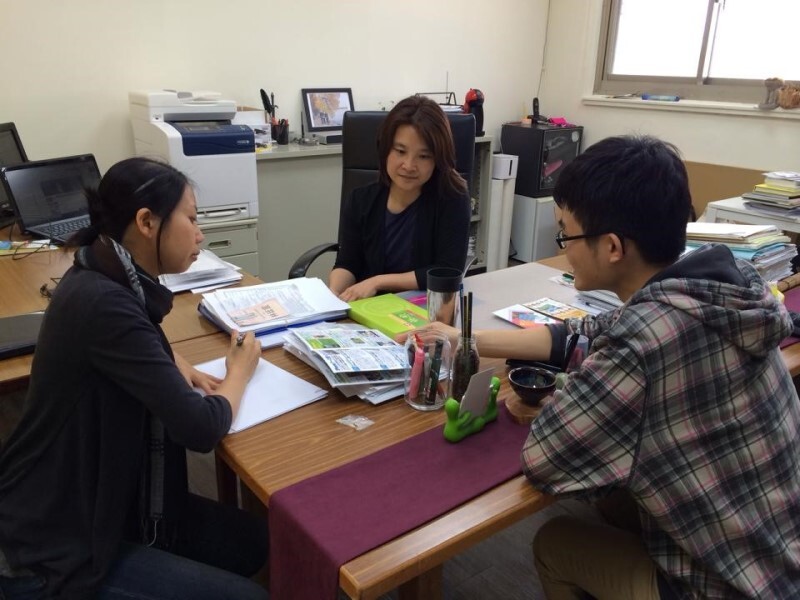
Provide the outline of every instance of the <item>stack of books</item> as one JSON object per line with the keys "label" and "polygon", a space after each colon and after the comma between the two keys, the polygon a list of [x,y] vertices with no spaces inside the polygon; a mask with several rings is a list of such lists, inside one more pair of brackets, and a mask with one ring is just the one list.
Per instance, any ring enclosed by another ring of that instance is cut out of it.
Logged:
{"label": "stack of books", "polygon": [[797,255],[797,247],[774,225],[746,225],[727,223],[712,223],[696,222],[687,224],[687,246],[699,246],[709,242],[721,243],[729,247],[735,257],[750,261],[766,281],[774,281],[788,277],[792,272],[791,260]]}
{"label": "stack of books", "polygon": [[764,183],[756,185],[751,192],[747,192],[741,195],[745,200],[745,205],[754,211],[786,218],[800,218],[800,172],[776,171],[774,172],[764,173],[765,177]]}
{"label": "stack of books", "polygon": [[405,374],[408,368],[408,356],[404,347],[377,330],[365,328],[357,324],[345,324],[338,326],[324,324],[291,329],[284,339],[284,349],[321,373],[332,387],[336,388],[347,397],[356,396],[373,404],[378,404],[403,395]]}

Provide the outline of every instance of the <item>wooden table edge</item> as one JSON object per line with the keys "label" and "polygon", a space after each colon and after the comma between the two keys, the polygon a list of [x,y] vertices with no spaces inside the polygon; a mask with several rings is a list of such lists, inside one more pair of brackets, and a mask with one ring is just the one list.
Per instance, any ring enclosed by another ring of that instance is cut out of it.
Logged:
{"label": "wooden table edge", "polygon": [[[361,600],[371,600],[395,588],[436,568],[448,559],[505,528],[552,503],[555,499],[536,490],[523,475],[519,475],[436,519],[348,562],[340,568],[339,586],[351,598]],[[493,517],[488,520],[484,516],[490,506]],[[419,547],[430,548],[425,553],[418,552]]]}

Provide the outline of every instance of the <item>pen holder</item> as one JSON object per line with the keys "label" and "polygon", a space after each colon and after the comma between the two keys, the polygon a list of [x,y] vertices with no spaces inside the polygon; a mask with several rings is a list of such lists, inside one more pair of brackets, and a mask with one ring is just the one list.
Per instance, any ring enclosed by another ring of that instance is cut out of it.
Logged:
{"label": "pen holder", "polygon": [[418,410],[427,411],[440,409],[447,398],[448,387],[451,365],[451,346],[447,336],[438,332],[426,333],[424,341],[419,335],[409,335],[405,344],[409,367],[406,371],[404,382],[404,398],[409,405]]}
{"label": "pen holder", "polygon": [[288,127],[288,123],[280,123],[276,125],[272,125],[272,139],[275,140],[278,145],[287,145],[289,142]]}

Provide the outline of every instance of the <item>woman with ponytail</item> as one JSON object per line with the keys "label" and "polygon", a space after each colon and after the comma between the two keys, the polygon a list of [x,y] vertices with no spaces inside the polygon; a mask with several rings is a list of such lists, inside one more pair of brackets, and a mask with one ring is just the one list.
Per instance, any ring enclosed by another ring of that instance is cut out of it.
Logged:
{"label": "woman with ponytail", "polygon": [[0,453],[0,598],[264,598],[265,590],[246,578],[260,569],[267,558],[267,525],[251,515],[188,493],[185,449],[209,453],[226,434],[260,355],[260,346],[250,333],[239,346],[232,335],[224,381],[202,374],[172,352],[160,324],[172,306],[172,293],[158,283],[159,274],[184,272],[198,256],[203,236],[197,225],[195,196],[185,176],[169,165],[142,157],[117,162],[104,176],[96,190],[88,190],[91,226],[75,234],[68,244],[75,248],[74,264],[56,287],[46,313],[33,361],[30,385],[20,422]]}

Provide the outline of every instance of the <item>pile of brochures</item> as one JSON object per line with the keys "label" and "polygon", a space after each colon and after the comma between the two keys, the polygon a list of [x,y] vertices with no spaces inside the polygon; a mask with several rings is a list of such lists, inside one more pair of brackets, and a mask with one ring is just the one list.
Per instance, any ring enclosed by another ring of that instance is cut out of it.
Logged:
{"label": "pile of brochures", "polygon": [[379,404],[403,394],[403,386],[408,359],[405,348],[380,332],[357,324],[330,325],[326,323],[291,329],[285,337],[284,349],[321,373],[332,387],[336,388],[347,397],[356,396],[373,404]]}
{"label": "pile of brochures", "polygon": [[201,250],[197,260],[185,272],[177,274],[167,274],[159,276],[160,283],[175,293],[192,290],[197,293],[239,281],[243,278],[237,266],[227,262],[216,256],[213,252],[206,250]]}
{"label": "pile of brochures", "polygon": [[283,342],[283,335],[288,327],[342,318],[346,316],[349,305],[335,296],[319,278],[298,278],[279,282],[217,290],[204,295],[198,308],[201,314],[224,331],[254,332],[260,339],[262,347],[280,346]]}

